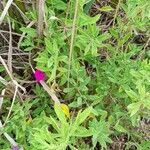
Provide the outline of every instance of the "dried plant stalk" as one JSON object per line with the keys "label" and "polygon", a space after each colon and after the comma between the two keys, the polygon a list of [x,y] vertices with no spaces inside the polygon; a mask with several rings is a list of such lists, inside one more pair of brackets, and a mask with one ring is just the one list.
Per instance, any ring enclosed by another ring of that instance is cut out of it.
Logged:
{"label": "dried plant stalk", "polygon": [[13,1],[14,0],[8,0],[8,1],[0,17],[0,25],[1,25],[8,11],[8,10],[10,7]]}
{"label": "dried plant stalk", "polygon": [[44,8],[45,0],[38,0],[38,26],[37,31],[38,29],[38,34],[39,38],[42,37],[43,33],[44,25],[44,15],[45,13]]}

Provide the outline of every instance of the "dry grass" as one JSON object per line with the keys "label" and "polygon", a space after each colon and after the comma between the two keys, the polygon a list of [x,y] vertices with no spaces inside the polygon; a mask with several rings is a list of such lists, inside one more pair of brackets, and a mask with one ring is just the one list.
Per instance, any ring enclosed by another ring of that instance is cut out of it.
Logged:
{"label": "dry grass", "polygon": [[4,7],[4,11],[3,9],[1,16],[0,17],[0,25],[1,25],[4,19],[7,14],[9,9],[12,4],[13,0],[8,0],[8,1]]}

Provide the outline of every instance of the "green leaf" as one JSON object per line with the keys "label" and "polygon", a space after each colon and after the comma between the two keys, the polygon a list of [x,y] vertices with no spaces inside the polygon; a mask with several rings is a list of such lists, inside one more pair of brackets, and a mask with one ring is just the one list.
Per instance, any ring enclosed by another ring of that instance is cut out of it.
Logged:
{"label": "green leaf", "polygon": [[49,38],[45,38],[46,51],[47,50],[51,55],[52,48],[53,50],[52,44]]}
{"label": "green leaf", "polygon": [[92,136],[92,132],[91,131],[86,129],[85,127],[79,126],[78,127],[74,134],[73,135],[73,136],[80,137],[87,137]]}
{"label": "green leaf", "polygon": [[67,124],[66,118],[65,115],[62,110],[60,105],[59,104],[55,104],[54,107],[56,113],[58,118],[61,122],[63,124]]}
{"label": "green leaf", "polygon": [[109,30],[112,36],[116,38],[116,39],[119,38],[119,35],[117,30],[113,28],[110,28]]}
{"label": "green leaf", "polygon": [[127,133],[125,132],[127,132],[125,128],[123,126],[119,125],[119,121],[115,126],[114,128],[119,132]]}
{"label": "green leaf", "polygon": [[109,124],[113,124],[115,121],[115,117],[112,115],[111,114],[108,118],[108,120]]}
{"label": "green leaf", "polygon": [[139,85],[138,86],[138,91],[140,95],[140,96],[144,98],[146,94],[145,87],[146,86],[141,84]]}
{"label": "green leaf", "polygon": [[21,30],[21,31],[32,37],[35,37],[37,32],[36,33],[36,29],[27,27],[23,27],[19,29]]}
{"label": "green leaf", "polygon": [[81,6],[82,7],[86,4],[90,3],[92,3],[90,2],[94,0],[80,0],[79,3]]}
{"label": "green leaf", "polygon": [[51,2],[50,0],[50,5],[51,3],[53,7],[58,10],[65,10],[66,8],[66,3],[65,3],[61,0],[52,0]]}
{"label": "green leaf", "polygon": [[98,40],[101,42],[108,40],[110,37],[111,39],[111,35],[108,33],[104,33],[98,36]]}
{"label": "green leaf", "polygon": [[56,131],[59,132],[59,128],[60,129],[58,125],[58,124],[54,118],[50,116],[51,117],[47,117],[43,118],[45,119],[47,123],[51,124]]}
{"label": "green leaf", "polygon": [[5,69],[3,66],[0,66],[0,72],[3,72]]}
{"label": "green leaf", "polygon": [[98,141],[102,147],[102,148],[106,148],[107,150],[106,146],[107,147],[106,143],[111,143],[112,141],[109,137],[110,133],[109,128],[109,123],[104,121],[98,121],[96,119],[92,120],[89,124],[89,127],[91,131],[93,134],[92,140],[93,146],[94,148],[96,145]]}
{"label": "green leaf", "polygon": [[85,4],[84,11],[87,15],[89,11],[95,1],[96,0],[90,0]]}
{"label": "green leaf", "polygon": [[138,98],[137,92],[136,94],[133,90],[125,90],[125,91],[127,94],[131,99],[131,100],[136,101]]}
{"label": "green leaf", "polygon": [[128,107],[129,112],[131,117],[134,115],[139,111],[141,106],[141,102],[136,102],[138,103],[133,103],[129,105],[128,105],[127,109]]}
{"label": "green leaf", "polygon": [[80,14],[79,23],[80,26],[83,26],[95,24],[99,19],[100,17],[100,15],[95,15],[97,16],[91,17],[89,16],[84,14]]}
{"label": "green leaf", "polygon": [[101,8],[99,8],[99,10],[105,12],[109,12],[113,10],[114,10],[109,4],[108,6],[104,6]]}
{"label": "green leaf", "polygon": [[140,150],[146,150],[150,149],[150,142],[148,141],[143,141],[140,145]]}
{"label": "green leaf", "polygon": [[35,48],[33,47],[28,47],[23,50],[28,52],[33,50]]}
{"label": "green leaf", "polygon": [[69,104],[69,107],[76,108],[82,106],[82,99],[83,98],[79,97],[78,96],[77,101],[73,101],[73,102]]}
{"label": "green leaf", "polygon": [[76,121],[75,122],[79,125],[84,122],[87,117],[89,116],[92,110],[92,107],[90,107],[86,109],[82,112],[80,110],[76,118]]}

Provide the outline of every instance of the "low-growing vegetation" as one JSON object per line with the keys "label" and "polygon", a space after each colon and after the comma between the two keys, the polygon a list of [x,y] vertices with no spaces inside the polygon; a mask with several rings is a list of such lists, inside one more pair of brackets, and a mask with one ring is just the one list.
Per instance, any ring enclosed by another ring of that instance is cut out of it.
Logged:
{"label": "low-growing vegetation", "polygon": [[150,124],[149,120],[150,116],[150,12],[150,1],[146,0],[40,0],[36,1],[30,0],[25,1],[15,0],[2,0],[0,3],[0,103],[0,150],[101,150],[150,150]]}

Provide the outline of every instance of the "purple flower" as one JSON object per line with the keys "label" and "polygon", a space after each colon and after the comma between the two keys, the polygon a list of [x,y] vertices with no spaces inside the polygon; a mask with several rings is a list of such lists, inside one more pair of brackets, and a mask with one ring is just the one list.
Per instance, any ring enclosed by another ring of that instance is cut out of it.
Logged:
{"label": "purple flower", "polygon": [[45,73],[42,71],[37,69],[34,74],[36,81],[41,82],[39,81],[44,81],[45,77]]}
{"label": "purple flower", "polygon": [[12,150],[19,150],[19,147],[18,146],[14,146],[13,145]]}

